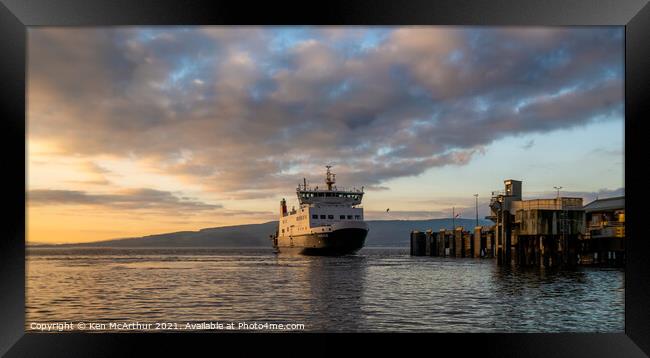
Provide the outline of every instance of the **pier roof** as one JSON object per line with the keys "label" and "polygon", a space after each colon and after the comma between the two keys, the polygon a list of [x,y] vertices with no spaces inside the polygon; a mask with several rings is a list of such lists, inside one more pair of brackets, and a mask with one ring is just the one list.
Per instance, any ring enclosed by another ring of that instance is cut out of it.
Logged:
{"label": "pier roof", "polygon": [[595,200],[584,206],[584,211],[589,212],[604,210],[616,210],[625,208],[625,196],[621,196],[619,197],[615,197]]}

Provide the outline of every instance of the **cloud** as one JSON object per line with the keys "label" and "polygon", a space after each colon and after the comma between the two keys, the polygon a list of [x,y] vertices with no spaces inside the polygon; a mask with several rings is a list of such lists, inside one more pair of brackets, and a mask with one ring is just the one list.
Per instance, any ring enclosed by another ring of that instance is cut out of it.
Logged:
{"label": "cloud", "polygon": [[111,171],[92,161],[90,162],[85,163],[86,168],[85,168],[88,172],[102,175],[111,173]]}
{"label": "cloud", "polygon": [[[58,149],[65,155],[130,157],[153,164],[160,174],[181,177],[227,199],[270,197],[298,183],[303,177],[320,182],[323,164],[334,163],[341,182],[380,189],[386,180],[417,175],[433,167],[467,164],[490,143],[509,136],[539,133],[586,125],[598,120],[623,119],[623,29],[602,27],[540,28],[403,27],[367,30],[358,28],[158,27],[154,28],[97,28],[33,29],[29,30],[28,103],[29,138],[56,142]],[[93,197],[80,196],[86,200],[101,200]]]}
{"label": "cloud", "polygon": [[66,190],[58,190],[40,189],[30,190],[27,195],[29,205],[85,205],[98,206],[116,209],[136,210],[141,209],[145,210],[150,209],[171,209],[180,211],[184,210],[205,211],[220,209],[222,206],[218,204],[209,204],[190,198],[184,197],[180,197],[170,192],[144,188],[136,189],[123,190],[118,193],[112,194],[93,194],[82,191]]}
{"label": "cloud", "polygon": [[389,212],[383,211],[366,210],[364,214],[365,219],[370,220],[424,220],[436,218],[450,218],[452,213],[444,211],[438,211],[414,210],[410,211],[406,210],[390,210]]}
{"label": "cloud", "polygon": [[615,149],[605,148],[601,148],[596,148],[589,153],[592,154],[599,156],[609,156],[620,159],[623,159],[624,155],[624,148]]}
{"label": "cloud", "polygon": [[[583,204],[585,205],[597,199],[601,199],[621,196],[625,196],[625,190],[622,186],[621,188],[611,189],[603,188],[596,191],[560,191],[560,196],[567,197],[575,197],[583,199]],[[557,191],[549,192],[536,193],[532,193],[523,199],[525,200],[529,199],[544,198],[553,198],[557,195]]]}
{"label": "cloud", "polygon": [[535,145],[535,141],[536,140],[532,139],[528,141],[521,147],[521,148],[526,150],[531,148]]}

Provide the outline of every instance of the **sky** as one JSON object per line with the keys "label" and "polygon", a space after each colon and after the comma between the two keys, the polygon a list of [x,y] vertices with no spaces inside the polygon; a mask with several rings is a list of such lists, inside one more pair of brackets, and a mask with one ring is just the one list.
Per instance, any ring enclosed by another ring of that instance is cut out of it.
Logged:
{"label": "sky", "polygon": [[295,189],[304,176],[313,185],[323,184],[325,165],[332,164],[340,187],[365,186],[364,211],[367,220],[450,218],[452,208],[464,218],[475,218],[475,194],[479,194],[479,216],[487,215],[491,191],[501,190],[505,179],[523,180],[523,198],[555,197],[555,186],[562,186],[561,195],[593,199],[624,194],[624,27],[616,27],[212,27],[86,27],[64,28],[32,27],[28,29],[27,112],[27,241],[33,243],[85,242],[221,226],[276,221],[281,198],[287,198],[289,206],[296,205]]}

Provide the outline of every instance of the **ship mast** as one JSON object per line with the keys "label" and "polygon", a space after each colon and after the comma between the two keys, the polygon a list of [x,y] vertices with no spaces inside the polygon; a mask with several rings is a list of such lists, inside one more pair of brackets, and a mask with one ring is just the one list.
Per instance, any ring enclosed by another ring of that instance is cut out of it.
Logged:
{"label": "ship mast", "polygon": [[325,181],[328,187],[328,190],[332,191],[332,185],[335,184],[335,174],[331,173],[330,168],[332,167],[331,165],[327,165],[326,168],[327,168],[326,177],[326,181]]}

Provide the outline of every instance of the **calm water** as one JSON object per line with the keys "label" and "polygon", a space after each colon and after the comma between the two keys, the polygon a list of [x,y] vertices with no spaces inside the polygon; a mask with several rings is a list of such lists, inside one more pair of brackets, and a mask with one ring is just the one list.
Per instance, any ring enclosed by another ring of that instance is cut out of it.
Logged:
{"label": "calm water", "polygon": [[27,295],[26,330],[35,322],[176,322],[183,325],[187,322],[303,323],[308,331],[541,332],[622,332],[624,328],[624,270],[583,268],[570,271],[552,271],[540,269],[506,269],[498,267],[493,260],[410,257],[407,249],[386,249],[364,248],[356,256],[338,257],[278,256],[266,249],[30,249],[27,260]]}

